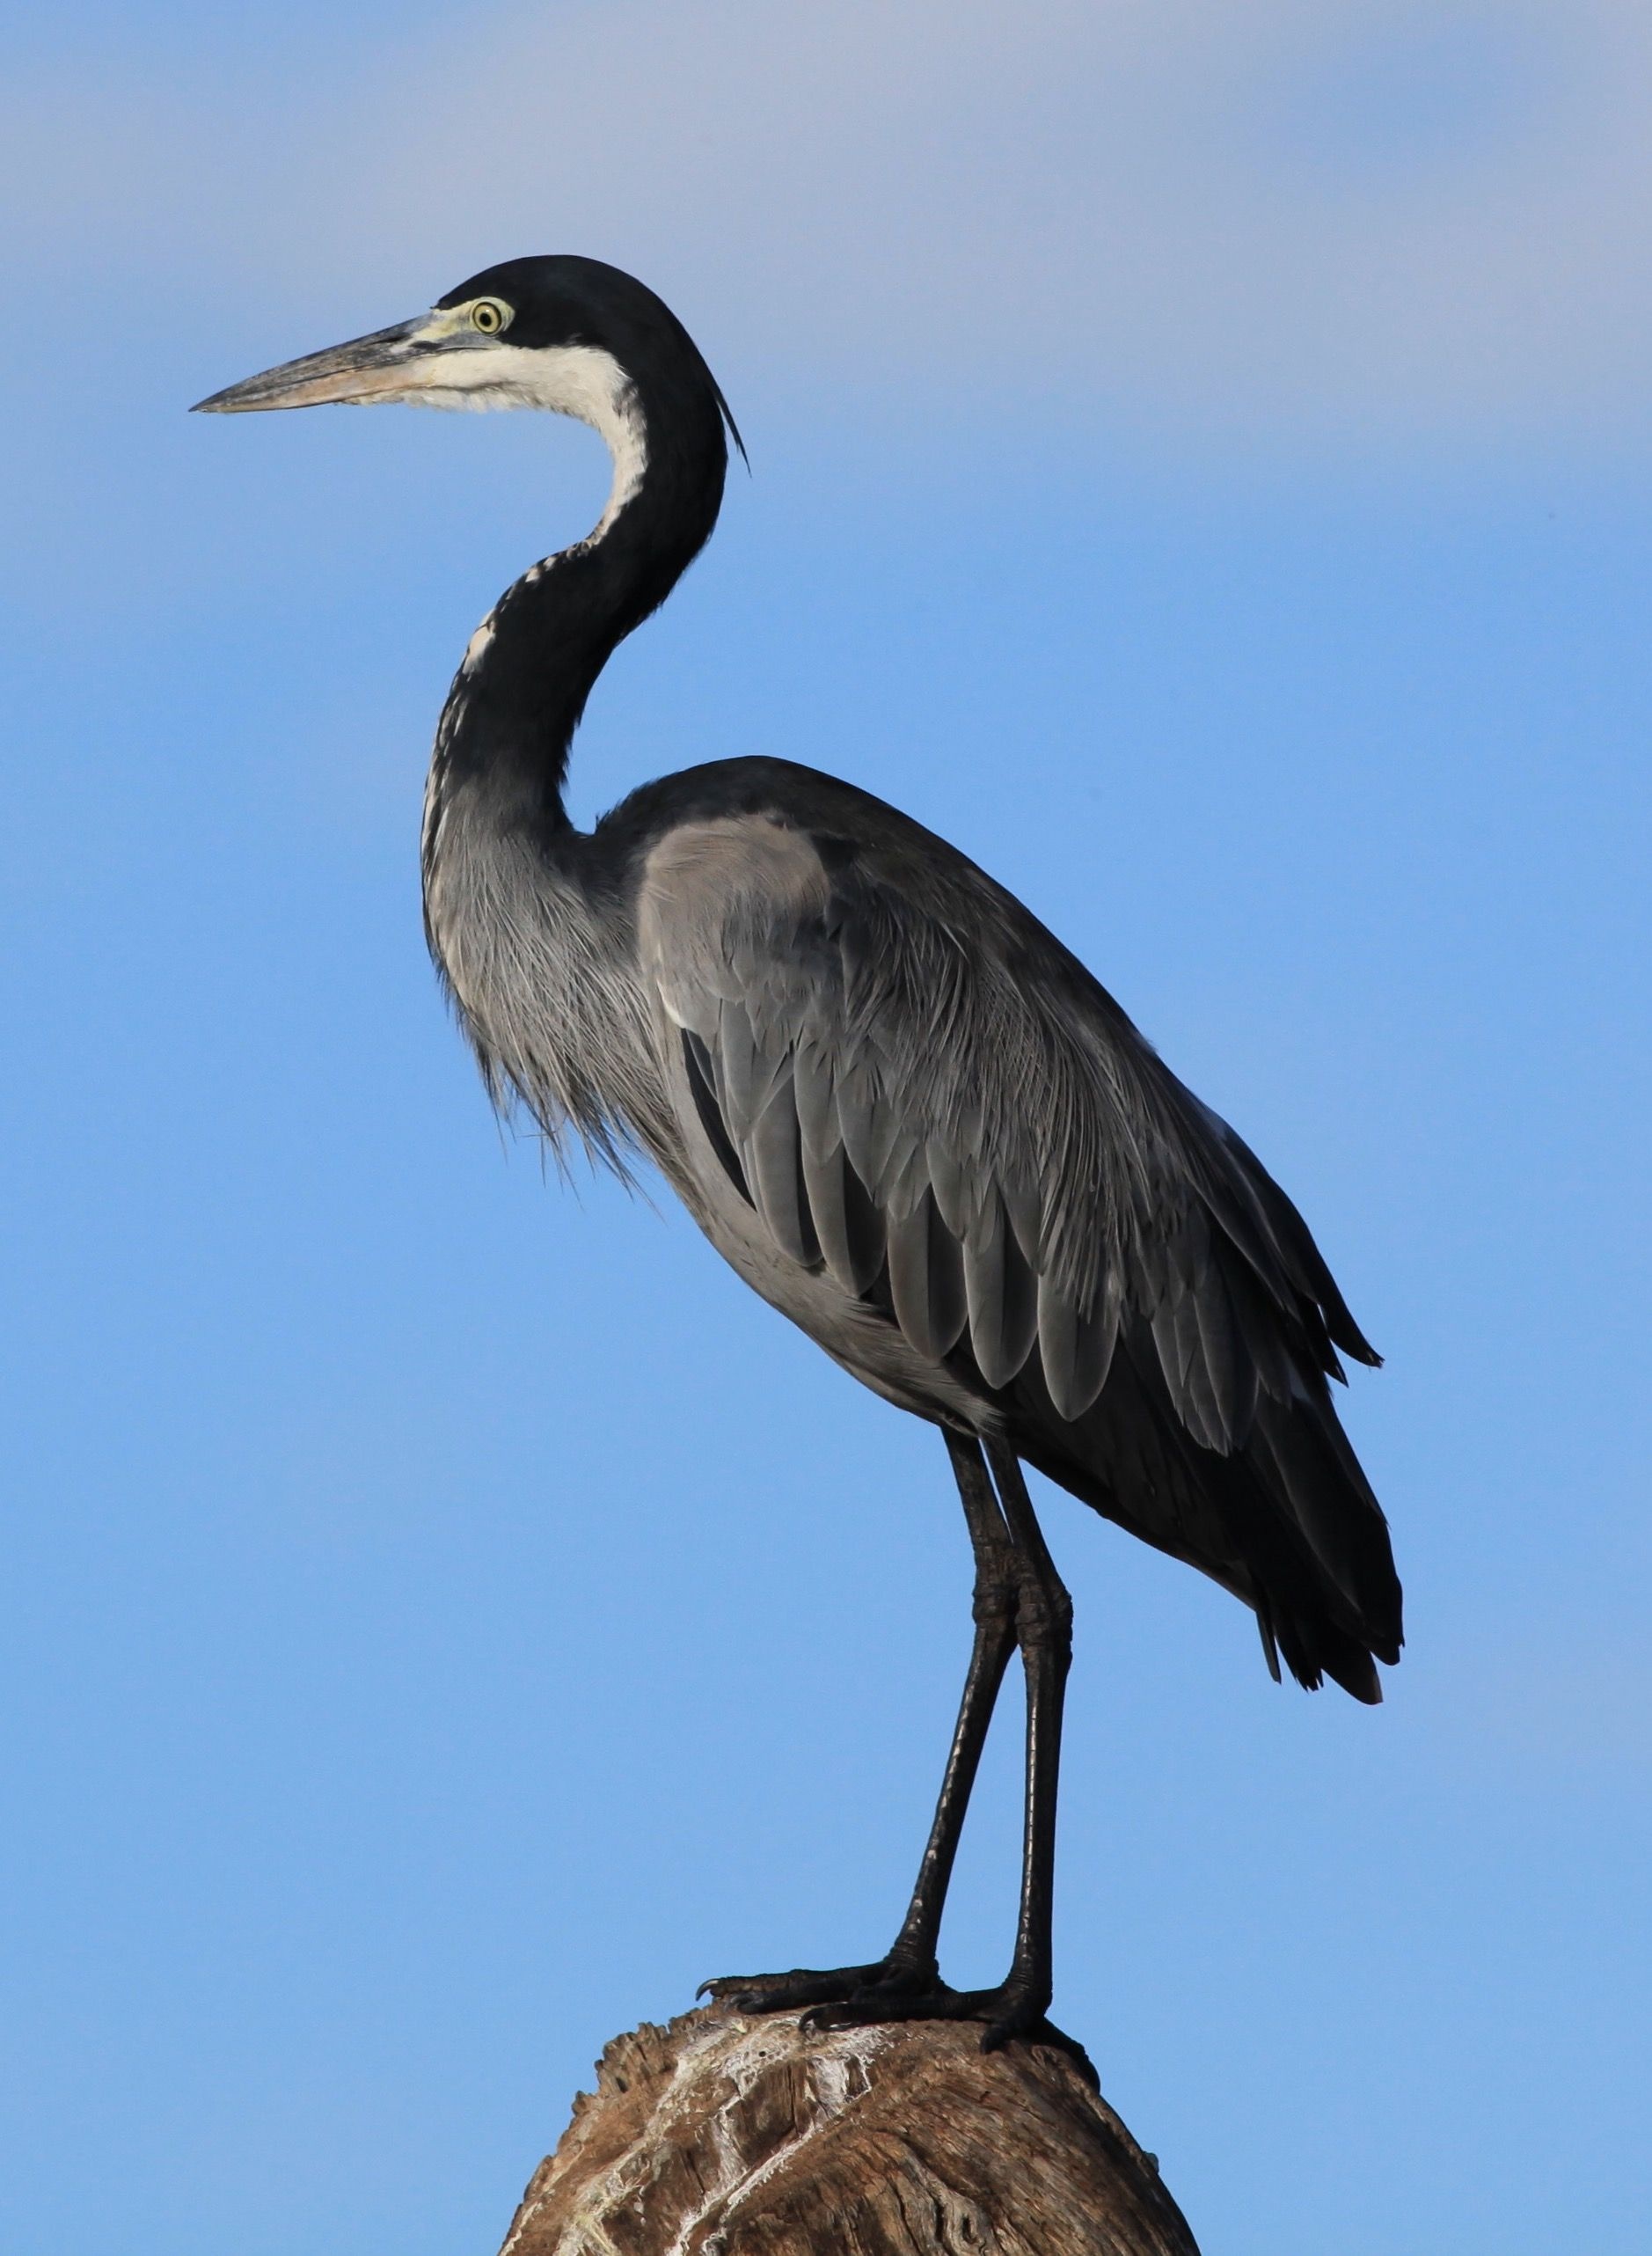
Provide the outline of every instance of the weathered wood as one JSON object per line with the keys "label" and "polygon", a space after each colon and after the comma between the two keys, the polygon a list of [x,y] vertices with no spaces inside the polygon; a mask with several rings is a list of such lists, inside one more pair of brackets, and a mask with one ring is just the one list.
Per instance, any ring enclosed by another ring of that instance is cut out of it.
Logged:
{"label": "weathered wood", "polygon": [[613,2040],[598,2062],[596,2092],[577,2098],[569,2129],[531,2180],[500,2256],[1198,2256],[1191,2234],[1148,2157],[1062,2052],[1019,2044],[983,2055],[975,2028],[939,2023],[804,2034],[793,2016],[752,2018],[716,2005]]}

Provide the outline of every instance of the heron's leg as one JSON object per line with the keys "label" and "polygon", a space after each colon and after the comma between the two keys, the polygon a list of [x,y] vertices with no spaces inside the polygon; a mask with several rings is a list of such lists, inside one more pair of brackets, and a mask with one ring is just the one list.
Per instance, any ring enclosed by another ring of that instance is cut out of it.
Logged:
{"label": "heron's leg", "polygon": [[974,1642],[942,1786],[908,1913],[890,1954],[891,1959],[933,1971],[945,1901],[970,1798],[999,1689],[1017,1638],[1018,1578],[1012,1540],[977,1441],[947,1430],[945,1436],[975,1552]]}
{"label": "heron's leg", "polygon": [[975,1555],[974,1642],[935,1815],[906,1917],[886,1959],[866,1966],[824,1971],[800,1968],[784,1974],[723,1978],[704,1985],[705,1991],[753,2011],[779,2011],[897,1990],[911,1997],[932,1995],[939,1989],[937,1949],[944,1905],[969,1800],[999,1688],[1017,1637],[1023,1571],[977,1440],[943,1429]]}
{"label": "heron's leg", "polygon": [[[1027,1570],[1016,1628],[1027,1680],[1027,1754],[1023,1873],[1014,1953],[1005,1990],[1014,1995],[1020,2009],[1041,2018],[1046,2013],[1053,1993],[1052,1929],[1057,1790],[1064,1696],[1071,1655],[1072,1604],[1048,1550],[1015,1453],[999,1442],[988,1444],[993,1471],[1018,1556]],[[987,2044],[1003,2040],[998,2029],[989,2029]]]}
{"label": "heron's leg", "polygon": [[1027,1682],[1027,1769],[1023,1874],[1014,1952],[1009,1974],[995,1989],[958,1992],[938,1981],[928,1990],[872,1989],[813,2005],[805,2018],[808,2025],[829,2028],[909,2019],[959,2019],[983,2023],[983,2048],[991,2050],[1017,2037],[1065,2049],[1093,2084],[1096,2073],[1083,2048],[1046,2018],[1052,1992],[1051,1934],[1056,1819],[1062,1714],[1071,1658],[1071,1602],[1049,1554],[1013,1450],[989,1440],[987,1449],[1011,1542],[1010,1560],[1016,1601],[1014,1637],[1021,1650]]}

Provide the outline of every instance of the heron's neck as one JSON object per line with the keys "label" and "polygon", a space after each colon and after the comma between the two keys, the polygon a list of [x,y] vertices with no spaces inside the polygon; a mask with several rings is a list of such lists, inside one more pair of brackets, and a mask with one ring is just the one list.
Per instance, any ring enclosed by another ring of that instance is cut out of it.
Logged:
{"label": "heron's neck", "polygon": [[713,530],[721,499],[727,457],[714,400],[695,416],[645,403],[633,389],[616,403],[614,419],[597,421],[615,458],[614,487],[603,518],[588,538],[533,567],[508,590],[472,638],[441,720],[431,779],[433,802],[450,801],[457,794],[485,795],[501,823],[556,831],[568,827],[561,797],[571,741],[593,685],[613,648],[662,602]]}

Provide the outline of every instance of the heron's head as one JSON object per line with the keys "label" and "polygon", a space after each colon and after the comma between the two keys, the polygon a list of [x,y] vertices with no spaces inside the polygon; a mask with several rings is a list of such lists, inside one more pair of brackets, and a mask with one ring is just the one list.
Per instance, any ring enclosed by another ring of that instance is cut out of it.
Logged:
{"label": "heron's head", "polygon": [[599,261],[574,256],[540,256],[508,261],[475,275],[410,320],[266,370],[198,402],[199,412],[241,413],[320,405],[401,402],[450,408],[537,407],[575,415],[611,436],[613,425],[638,413],[649,396],[699,395],[740,440],[717,385],[685,330],[657,296],[626,274]]}

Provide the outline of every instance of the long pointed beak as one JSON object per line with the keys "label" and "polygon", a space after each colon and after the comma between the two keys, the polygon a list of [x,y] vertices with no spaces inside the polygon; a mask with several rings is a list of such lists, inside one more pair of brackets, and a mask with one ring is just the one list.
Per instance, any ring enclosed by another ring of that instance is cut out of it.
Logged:
{"label": "long pointed beak", "polygon": [[431,316],[426,315],[266,370],[202,399],[190,412],[234,413],[295,408],[325,403],[368,403],[388,400],[428,389],[434,360],[446,339],[430,336]]}

